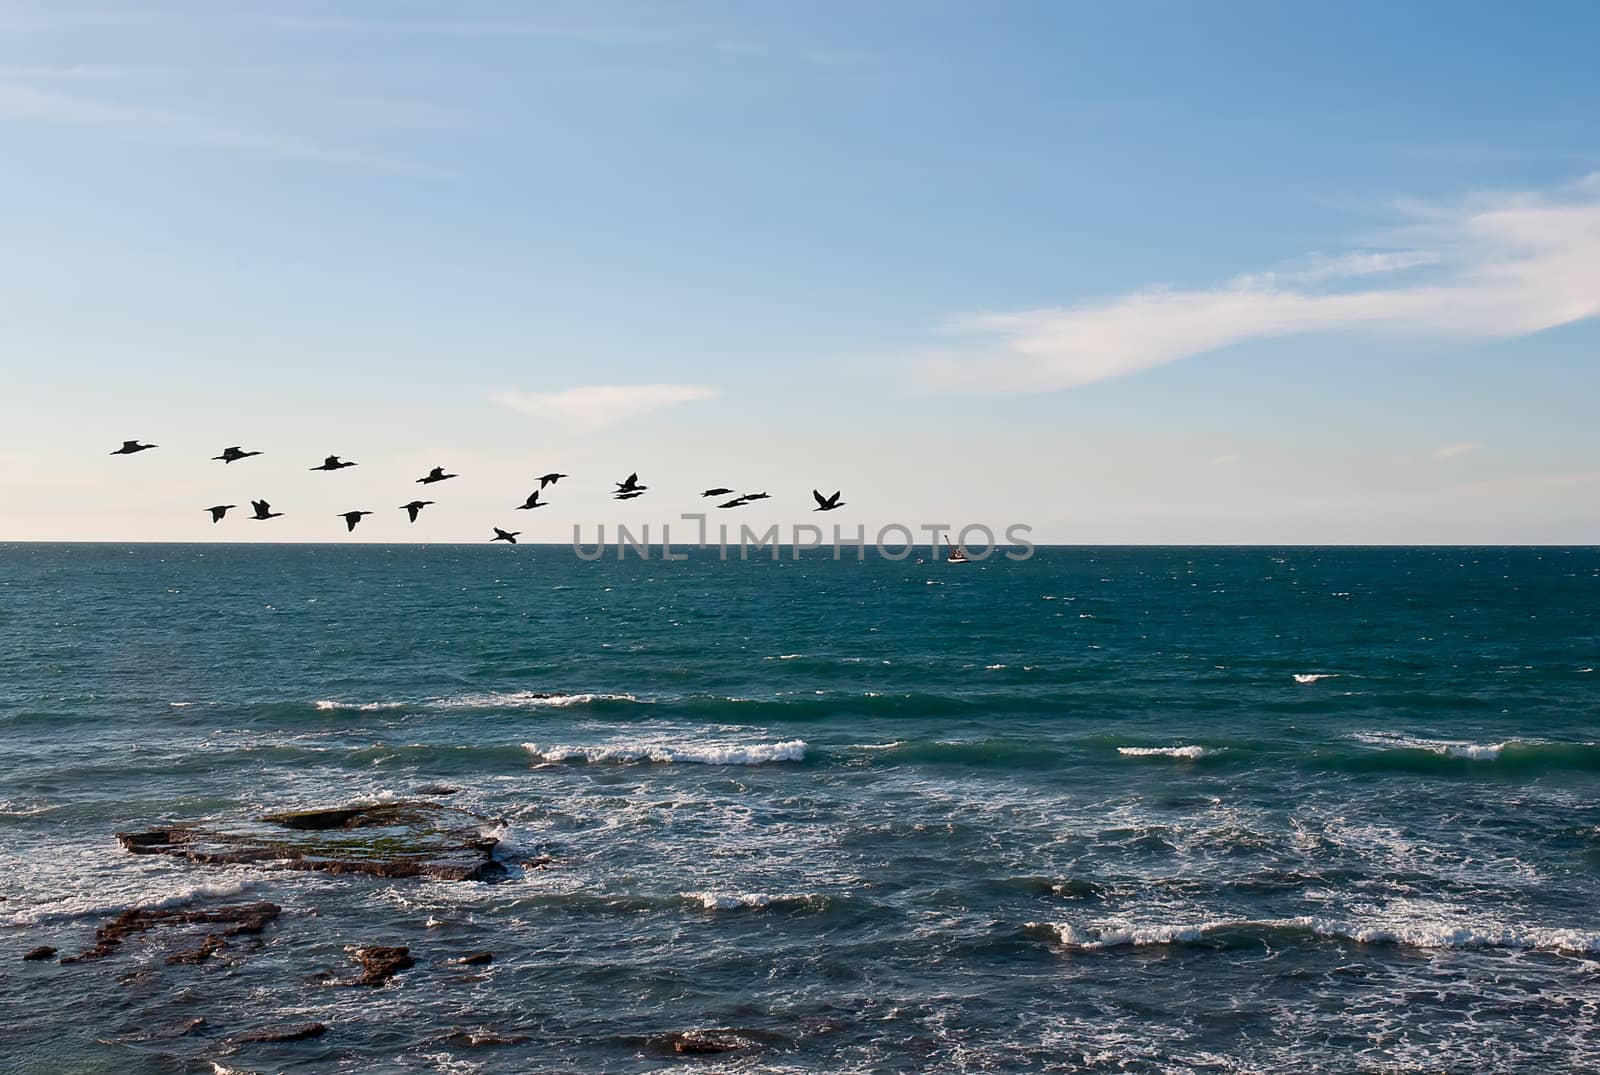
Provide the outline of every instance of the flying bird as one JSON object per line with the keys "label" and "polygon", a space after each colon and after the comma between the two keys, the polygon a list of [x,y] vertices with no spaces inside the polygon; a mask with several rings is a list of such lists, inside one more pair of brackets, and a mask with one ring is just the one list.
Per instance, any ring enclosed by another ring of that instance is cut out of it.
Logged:
{"label": "flying bird", "polygon": [[351,511],[339,514],[344,519],[347,525],[347,532],[353,532],[356,526],[364,516],[374,514],[369,511]]}
{"label": "flying bird", "polygon": [[615,483],[618,493],[628,493],[636,491],[643,491],[649,487],[640,484],[637,473],[635,472],[630,474],[624,482],[619,483]]}
{"label": "flying bird", "polygon": [[539,476],[540,488],[542,490],[548,486],[556,483],[561,479],[570,476],[565,474],[553,472]]}
{"label": "flying bird", "polygon": [[615,499],[622,500],[630,500],[644,495],[645,490],[641,488],[632,491],[624,492],[620,492],[615,495]]}
{"label": "flying bird", "polygon": [[735,508],[746,505],[749,502],[743,497],[738,497],[718,505],[719,509]]}
{"label": "flying bird", "polygon": [[401,510],[407,511],[410,522],[414,523],[423,507],[433,504],[434,502],[430,501],[414,500],[405,505],[401,506]]}
{"label": "flying bird", "polygon": [[516,538],[521,532],[509,532],[494,526],[495,536],[490,542],[500,541],[504,541],[514,545],[517,544]]}
{"label": "flying bird", "polygon": [[228,511],[236,506],[230,504],[228,505],[218,505],[210,507],[206,509],[211,515],[213,524],[220,522]]}
{"label": "flying bird", "polygon": [[445,473],[443,467],[436,466],[424,477],[416,480],[416,483],[425,484],[430,484],[456,477],[459,475]]}
{"label": "flying bird", "polygon": [[835,491],[830,497],[824,497],[820,491],[813,489],[813,495],[818,505],[813,511],[830,511],[841,507],[845,504],[840,501],[841,491]]}
{"label": "flying bird", "polygon": [[356,466],[356,462],[342,461],[338,455],[331,455],[326,457],[322,465],[308,469],[315,471],[334,471],[351,467]]}
{"label": "flying bird", "polygon": [[535,490],[529,496],[524,504],[518,506],[516,510],[528,510],[548,506],[548,502],[543,502],[539,501],[539,491]]}
{"label": "flying bird", "polygon": [[219,460],[225,463],[231,463],[238,460],[262,454],[258,451],[244,451],[238,446],[231,446],[224,449],[221,455],[211,458],[215,460]]}
{"label": "flying bird", "polygon": [[130,455],[157,447],[155,444],[141,444],[136,440],[128,440],[123,442],[120,448],[109,453],[111,455]]}
{"label": "flying bird", "polygon": [[770,498],[770,494],[764,491],[763,492],[751,494],[745,494],[738,498],[742,501],[748,502]]}
{"label": "flying bird", "polygon": [[269,502],[262,500],[253,500],[251,503],[254,511],[253,520],[265,520],[282,516],[283,512],[271,512]]}
{"label": "flying bird", "polygon": [[716,487],[704,491],[701,496],[707,498],[726,495],[735,491],[725,487]]}

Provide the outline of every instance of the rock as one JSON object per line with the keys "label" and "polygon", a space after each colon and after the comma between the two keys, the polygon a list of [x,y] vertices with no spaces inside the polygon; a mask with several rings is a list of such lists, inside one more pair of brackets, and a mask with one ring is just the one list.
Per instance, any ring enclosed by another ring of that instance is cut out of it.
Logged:
{"label": "rock", "polygon": [[669,1033],[652,1040],[652,1044],[663,1050],[684,1055],[708,1055],[732,1052],[754,1047],[756,1043],[730,1031],[689,1030]]}
{"label": "rock", "polygon": [[208,934],[197,948],[180,952],[168,957],[165,961],[167,965],[196,965],[206,961],[217,951],[224,947],[224,942],[221,936],[214,934]]}
{"label": "rock", "polygon": [[221,937],[259,933],[282,912],[280,907],[267,901],[252,904],[230,905],[205,908],[177,908],[129,909],[96,931],[95,944],[78,955],[62,958],[61,963],[71,963],[102,958],[111,954],[130,935],[162,927],[174,927],[199,924],[210,925],[224,924],[231,926],[219,936],[208,937],[202,948],[215,939],[215,945],[202,958],[206,958],[221,945]]}
{"label": "rock", "polygon": [[55,955],[59,951],[55,947],[47,945],[41,945],[30,950],[21,957],[25,961],[41,961],[46,960]]}
{"label": "rock", "polygon": [[414,792],[419,795],[444,797],[459,793],[461,789],[457,787],[443,784],[425,784],[417,787]]}
{"label": "rock", "polygon": [[438,1040],[443,1043],[465,1048],[477,1048],[523,1044],[532,1039],[526,1035],[506,1035],[485,1031],[455,1031]]}
{"label": "rock", "polygon": [[494,955],[492,951],[479,951],[461,957],[454,962],[464,965],[484,965],[492,963],[494,959]]}
{"label": "rock", "polygon": [[229,1039],[234,1044],[269,1042],[292,1042],[306,1040],[324,1035],[328,1028],[318,1021],[299,1024],[287,1024],[264,1027],[236,1035]]}
{"label": "rock", "polygon": [[493,822],[469,812],[426,801],[368,804],[267,815],[251,821],[210,825],[182,824],[139,832],[117,833],[117,840],[132,854],[166,854],[205,864],[240,863],[343,874],[358,873],[388,878],[423,877],[445,880],[499,880],[506,869],[493,855],[498,838],[484,834]]}
{"label": "rock", "polygon": [[363,973],[348,985],[382,986],[401,970],[413,967],[416,962],[409,956],[409,948],[405,946],[370,946],[356,950],[352,957],[363,966]]}

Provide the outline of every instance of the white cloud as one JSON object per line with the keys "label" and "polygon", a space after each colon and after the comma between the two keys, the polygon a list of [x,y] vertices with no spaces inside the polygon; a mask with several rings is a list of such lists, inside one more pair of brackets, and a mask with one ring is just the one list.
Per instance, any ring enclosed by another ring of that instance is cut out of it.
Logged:
{"label": "white cloud", "polygon": [[703,386],[668,384],[644,384],[640,385],[609,385],[576,387],[549,394],[502,392],[493,397],[495,401],[516,410],[536,416],[553,418],[590,429],[605,428],[671,404],[711,398],[719,394],[717,390]]}
{"label": "white cloud", "polygon": [[1441,460],[1449,459],[1475,451],[1480,445],[1466,443],[1460,443],[1442,446],[1433,452],[1433,458]]}
{"label": "white cloud", "polygon": [[1214,457],[1211,461],[1213,465],[1230,465],[1240,461],[1244,458],[1244,454],[1235,452],[1221,455]]}
{"label": "white cloud", "polygon": [[[971,338],[969,343],[924,354],[914,360],[925,383],[939,389],[1045,393],[1131,374],[1240,342],[1312,333],[1336,332],[1471,339],[1505,339],[1600,315],[1600,172],[1577,183],[1556,192],[1480,195],[1447,205],[1402,204],[1407,223],[1386,233],[1395,251],[1311,256],[1301,266],[1242,276],[1206,289],[1151,288],[1076,306],[961,316],[944,326],[946,333]],[[1349,281],[1426,269],[1426,274],[1380,287],[1350,288]]]}

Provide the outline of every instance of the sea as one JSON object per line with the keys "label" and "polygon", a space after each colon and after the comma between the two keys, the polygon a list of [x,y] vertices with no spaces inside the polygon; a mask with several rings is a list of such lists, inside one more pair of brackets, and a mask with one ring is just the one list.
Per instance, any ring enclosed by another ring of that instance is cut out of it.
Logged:
{"label": "sea", "polygon": [[[0,546],[0,1064],[6,1072],[1137,1072],[1572,1072],[1600,1070],[1600,550],[1593,548],[1040,547],[1030,559],[965,563],[781,550],[781,557],[581,560],[567,547],[9,544]],[[287,809],[414,798],[428,784],[460,789],[441,802],[481,815],[510,871],[499,883],[341,876],[127,854],[113,834],[166,822],[229,821]],[[39,944],[79,953],[104,923],[129,908],[197,908],[257,901],[280,904],[280,918],[199,965],[167,965],[171,942],[152,930],[99,961],[21,960]],[[361,945],[406,945],[415,964],[377,989],[340,984]],[[240,1043],[251,1029],[310,1021],[328,1029],[302,1042]],[[725,1054],[678,1053],[683,1033],[740,1045]],[[485,967],[453,962],[479,949],[495,954]]]}

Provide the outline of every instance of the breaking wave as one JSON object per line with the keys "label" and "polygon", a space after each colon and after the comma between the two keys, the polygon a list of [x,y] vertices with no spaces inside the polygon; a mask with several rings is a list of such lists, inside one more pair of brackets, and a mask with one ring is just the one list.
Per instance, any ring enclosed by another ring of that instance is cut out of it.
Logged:
{"label": "breaking wave", "polygon": [[1167,757],[1179,759],[1192,760],[1219,754],[1222,748],[1210,748],[1197,745],[1182,745],[1184,746],[1150,747],[1122,746],[1117,748],[1119,754],[1132,757]]}
{"label": "breaking wave", "polygon": [[544,762],[583,762],[592,764],[649,762],[662,764],[681,763],[716,765],[758,765],[783,762],[800,762],[806,758],[807,745],[803,740],[796,739],[779,742],[751,744],[706,742],[696,743],[626,740],[590,745],[543,745],[524,742],[523,748]]}
{"label": "breaking wave", "polygon": [[1491,948],[1591,953],[1600,952],[1600,932],[1561,928],[1463,924],[1446,921],[1424,921],[1389,923],[1350,923],[1308,916],[1277,919],[1219,919],[1188,923],[1109,924],[1101,926],[1082,926],[1071,923],[1029,923],[1024,927],[1031,932],[1043,932],[1065,948],[1088,950],[1165,945],[1199,945],[1222,948],[1294,939],[1342,940],[1365,944],[1390,945],[1430,949]]}

